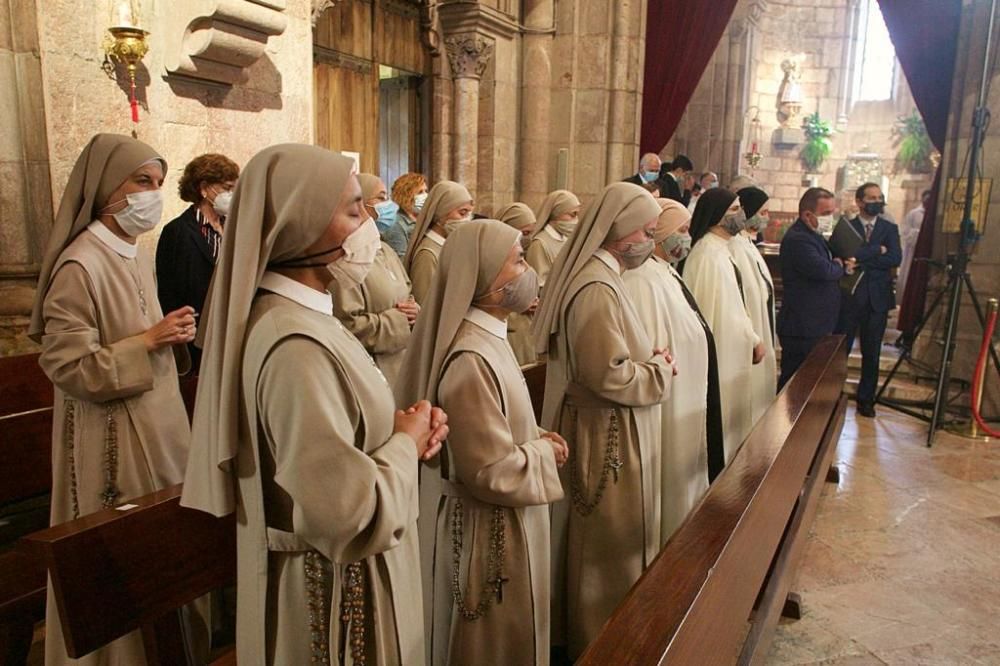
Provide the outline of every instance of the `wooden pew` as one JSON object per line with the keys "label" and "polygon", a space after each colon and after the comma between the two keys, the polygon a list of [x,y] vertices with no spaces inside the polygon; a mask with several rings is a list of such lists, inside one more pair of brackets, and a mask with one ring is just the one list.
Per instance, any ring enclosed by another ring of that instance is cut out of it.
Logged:
{"label": "wooden pew", "polygon": [[[220,518],[179,506],[181,484],[130,501],[125,507],[103,510],[25,537],[24,544],[49,569],[69,657],[79,658],[134,630],[141,630],[149,666],[185,663],[177,609],[236,580],[235,515]],[[226,654],[219,663],[235,663],[231,654]]]}
{"label": "wooden pew", "polygon": [[[0,532],[0,545],[48,523],[48,494],[51,489],[51,441],[53,394],[52,385],[39,367],[37,354],[0,358],[0,487],[0,516],[4,525]],[[45,570],[16,546],[0,550],[0,664],[23,664],[30,648],[35,623],[44,619],[45,591]]]}
{"label": "wooden pew", "polygon": [[841,394],[847,371],[842,336],[830,336],[821,341],[749,435],[735,457],[631,590],[579,661],[579,665],[632,664],[761,664],[765,659],[774,628],[783,609],[844,421],[846,398]]}

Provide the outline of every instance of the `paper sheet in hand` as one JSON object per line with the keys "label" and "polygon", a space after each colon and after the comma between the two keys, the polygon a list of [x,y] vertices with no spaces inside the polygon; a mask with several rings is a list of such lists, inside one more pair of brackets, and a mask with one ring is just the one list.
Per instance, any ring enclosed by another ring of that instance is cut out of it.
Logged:
{"label": "paper sheet in hand", "polygon": [[849,258],[854,257],[857,251],[865,242],[864,237],[859,234],[846,218],[841,218],[835,227],[828,243],[831,252],[834,256],[845,260]]}

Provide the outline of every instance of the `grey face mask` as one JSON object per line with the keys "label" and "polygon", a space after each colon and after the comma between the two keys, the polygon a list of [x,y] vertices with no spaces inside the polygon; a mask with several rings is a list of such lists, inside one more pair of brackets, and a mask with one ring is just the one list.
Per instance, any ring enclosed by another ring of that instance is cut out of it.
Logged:
{"label": "grey face mask", "polygon": [[539,286],[537,273],[530,266],[527,270],[497,289],[484,294],[482,298],[501,291],[501,301],[494,306],[516,313],[521,313],[527,310],[538,296]]}
{"label": "grey face mask", "polygon": [[744,212],[741,210],[736,212],[727,214],[719,223],[719,227],[725,230],[731,236],[736,236],[746,228],[746,217]]}
{"label": "grey face mask", "polygon": [[643,264],[652,254],[655,249],[655,243],[651,240],[632,243],[620,254],[620,260],[623,266],[628,270],[637,268]]}

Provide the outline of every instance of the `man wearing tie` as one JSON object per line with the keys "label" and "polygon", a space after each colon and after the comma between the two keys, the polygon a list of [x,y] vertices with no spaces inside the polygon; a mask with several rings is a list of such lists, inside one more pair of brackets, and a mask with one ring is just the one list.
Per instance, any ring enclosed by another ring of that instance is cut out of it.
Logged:
{"label": "man wearing tie", "polygon": [[879,186],[873,183],[865,183],[856,190],[856,201],[860,214],[850,222],[865,242],[855,253],[857,268],[861,273],[852,291],[843,293],[838,331],[846,335],[848,354],[853,346],[855,333],[859,332],[862,355],[862,371],[857,393],[857,414],[867,417],[875,417],[874,401],[879,372],[880,353],[888,312],[894,306],[891,269],[899,267],[902,257],[898,227],[881,216],[885,208],[884,197]]}

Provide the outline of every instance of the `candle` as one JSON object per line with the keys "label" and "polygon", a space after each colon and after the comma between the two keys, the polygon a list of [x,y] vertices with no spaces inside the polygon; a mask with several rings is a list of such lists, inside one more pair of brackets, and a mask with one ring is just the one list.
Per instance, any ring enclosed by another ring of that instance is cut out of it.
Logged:
{"label": "candle", "polygon": [[135,27],[131,4],[130,0],[121,0],[117,8],[117,16],[116,27]]}
{"label": "candle", "polygon": [[755,154],[758,152],[758,145],[756,141],[752,142],[752,147],[751,152]]}

